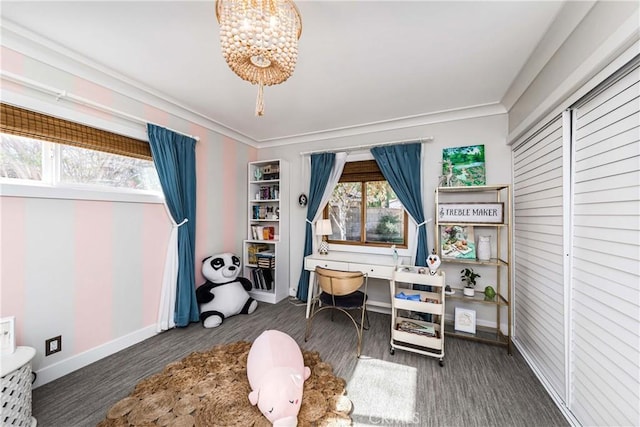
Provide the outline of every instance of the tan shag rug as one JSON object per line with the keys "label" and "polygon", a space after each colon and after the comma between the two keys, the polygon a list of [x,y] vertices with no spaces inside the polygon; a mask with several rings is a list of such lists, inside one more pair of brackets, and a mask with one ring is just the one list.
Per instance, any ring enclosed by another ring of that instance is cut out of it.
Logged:
{"label": "tan shag rug", "polygon": [[[105,420],[99,423],[97,427],[134,426],[172,426],[177,427],[196,426],[200,427],[219,426],[247,426],[266,427],[271,425],[255,406],[251,405],[248,399],[250,388],[246,373],[246,362],[251,343],[243,341],[217,346],[206,352],[194,352],[180,361],[169,364],[159,373],[140,381],[130,395],[115,404],[109,409]],[[304,385],[302,404],[298,417],[298,426],[352,426],[350,415],[352,403],[345,395],[345,380],[334,375],[332,367],[320,359],[318,352],[303,351],[305,366],[311,367],[311,375]]]}

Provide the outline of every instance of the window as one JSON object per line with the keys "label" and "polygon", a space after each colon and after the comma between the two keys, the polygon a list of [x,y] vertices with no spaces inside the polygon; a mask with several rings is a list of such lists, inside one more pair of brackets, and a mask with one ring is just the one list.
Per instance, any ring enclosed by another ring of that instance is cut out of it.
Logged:
{"label": "window", "polygon": [[30,186],[39,184],[55,188],[90,190],[106,190],[131,194],[135,193],[162,196],[162,191],[147,142],[130,138],[11,106],[2,103],[2,130],[0,142],[0,180],[6,184],[14,184]]}
{"label": "window", "polygon": [[1,133],[0,155],[0,177],[17,180],[38,181],[42,181],[43,178],[44,152],[42,141]]}
{"label": "window", "polygon": [[[161,193],[160,183],[152,161],[139,159],[76,147],[58,144],[2,133],[0,148],[0,176],[5,182],[22,183],[39,183],[56,186],[72,186],[78,188],[86,188],[95,186],[147,191]],[[46,157],[52,161],[45,161]]]}
{"label": "window", "polygon": [[334,244],[342,244],[387,247],[394,245],[399,248],[407,248],[408,237],[407,230],[407,215],[401,203],[379,169],[375,160],[362,161],[346,163],[341,178],[336,186],[324,212],[324,218],[331,219],[333,235],[328,236],[328,242]]}

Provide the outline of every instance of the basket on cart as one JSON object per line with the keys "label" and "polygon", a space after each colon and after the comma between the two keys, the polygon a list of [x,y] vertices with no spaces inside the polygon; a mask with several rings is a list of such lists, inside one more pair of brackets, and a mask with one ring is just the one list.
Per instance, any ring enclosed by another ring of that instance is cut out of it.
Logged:
{"label": "basket on cart", "polygon": [[[444,356],[444,302],[445,274],[441,270],[432,276],[427,269],[416,267],[402,267],[397,268],[390,283],[392,308],[390,352],[393,355],[396,349],[414,352],[439,359],[440,366],[443,366]],[[432,291],[426,291],[413,289],[413,284],[429,286]]]}

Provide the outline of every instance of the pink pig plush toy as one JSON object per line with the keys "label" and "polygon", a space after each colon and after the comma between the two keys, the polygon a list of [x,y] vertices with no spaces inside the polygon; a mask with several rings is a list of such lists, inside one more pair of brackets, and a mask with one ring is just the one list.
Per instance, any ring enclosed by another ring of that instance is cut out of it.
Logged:
{"label": "pink pig plush toy", "polygon": [[296,341],[285,333],[275,330],[266,330],[255,340],[250,349],[247,361],[247,374],[250,386],[252,390],[249,395],[249,399],[252,405],[257,405],[264,416],[275,426],[296,426],[302,398],[304,381],[309,378],[311,372],[309,367],[304,366],[303,355]]}

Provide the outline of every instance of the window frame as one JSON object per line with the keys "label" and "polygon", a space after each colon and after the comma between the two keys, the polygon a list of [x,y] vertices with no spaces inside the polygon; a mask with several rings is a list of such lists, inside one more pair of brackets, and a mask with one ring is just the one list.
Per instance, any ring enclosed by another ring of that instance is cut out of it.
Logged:
{"label": "window frame", "polygon": [[[355,159],[346,163],[344,168],[347,169],[340,178],[339,183],[347,182],[354,183],[360,183],[360,189],[363,196],[363,201],[360,205],[360,222],[363,226],[360,229],[360,241],[348,240],[350,241],[326,239],[330,245],[351,246],[359,248],[369,248],[386,249],[394,246],[399,249],[409,249],[411,236],[408,225],[409,219],[409,215],[403,206],[403,230],[404,244],[399,244],[379,242],[367,242],[365,238],[366,236],[366,183],[383,181],[388,182],[382,174],[374,160],[363,159],[359,161]],[[329,203],[327,203],[323,210],[322,219],[330,219],[329,214]],[[355,169],[352,176],[356,178],[345,177],[345,173],[349,174],[349,169]],[[351,168],[346,166],[350,163],[353,164]],[[361,165],[354,165],[359,163]]]}
{"label": "window frame", "polygon": [[5,179],[0,182],[0,197],[16,197],[48,199],[86,200],[95,201],[118,202],[136,203],[159,204],[165,203],[164,197],[154,193],[143,193],[141,189],[134,191],[120,188],[113,191],[104,187],[96,188],[58,187],[51,185],[44,185],[40,182],[35,184],[27,183],[7,183]]}
{"label": "window frame", "polygon": [[[121,142],[125,144],[125,150],[132,145],[149,144],[141,136],[145,133],[129,131],[116,133],[106,129],[110,127],[104,121],[86,117],[82,114],[72,114],[73,118],[53,108],[55,116],[36,112],[43,106],[24,107],[7,104],[3,101],[2,110],[3,122],[1,132],[31,138],[42,143],[42,180],[37,181],[7,178],[0,178],[0,196],[25,197],[52,199],[86,200],[143,203],[165,203],[163,192],[86,184],[77,184],[61,183],[59,179],[60,161],[60,146],[65,144],[63,140],[52,141],[40,132],[38,136],[21,134],[20,132],[29,131],[27,123],[31,124],[31,120],[23,120],[22,124],[14,116],[21,114],[26,114],[33,118],[45,120],[50,125],[61,126],[63,134],[71,127],[72,131],[89,132],[105,139],[107,147],[103,152],[116,155],[128,155],[124,152],[116,152],[111,149],[120,149],[116,144]],[[153,161],[150,156],[138,151],[129,157]],[[71,141],[68,145],[88,149],[96,149],[96,146],[83,146],[80,140]],[[103,123],[97,126],[86,124],[91,122]],[[115,124],[113,128],[121,128]],[[13,128],[6,128],[13,125]]]}

